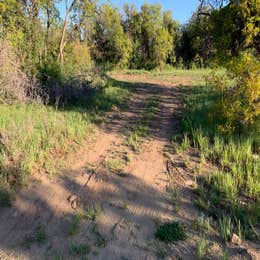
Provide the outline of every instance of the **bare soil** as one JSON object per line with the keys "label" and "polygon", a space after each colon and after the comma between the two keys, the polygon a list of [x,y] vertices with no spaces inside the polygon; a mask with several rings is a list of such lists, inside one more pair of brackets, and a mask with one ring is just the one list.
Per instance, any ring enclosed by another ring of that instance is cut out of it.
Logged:
{"label": "bare soil", "polygon": [[[196,259],[196,250],[200,235],[192,228],[192,224],[196,218],[202,214],[194,205],[194,175],[191,166],[197,161],[196,157],[190,154],[180,155],[168,152],[172,134],[180,131],[179,127],[182,93],[180,89],[180,85],[189,85],[192,78],[171,76],[169,80],[147,75],[122,75],[115,75],[116,80],[132,82],[135,87],[134,94],[129,99],[127,108],[123,109],[115,108],[113,112],[109,113],[107,122],[99,126],[94,139],[73,155],[68,162],[69,167],[56,176],[36,175],[32,177],[28,185],[20,191],[12,208],[0,209],[0,259],[161,259]],[[137,154],[129,148],[126,141],[128,132],[138,121],[143,111],[147,97],[152,94],[160,95],[160,108],[154,119],[150,124],[150,135],[142,145],[141,152]],[[245,241],[239,247],[231,244],[224,245],[215,230],[211,230],[208,235],[210,240],[210,248],[207,255],[207,259],[222,259],[223,253],[227,249],[231,259],[260,259],[259,246]],[[178,221],[183,223],[188,234],[188,240],[169,245],[164,244],[156,240],[154,236],[157,224],[169,221]],[[76,231],[73,235],[69,233],[73,225],[73,217],[81,209],[87,212],[94,207],[100,208],[95,220],[82,218]],[[108,168],[108,164],[110,160],[125,162],[124,171],[116,172]],[[71,249],[71,245],[89,245],[89,253],[83,256]],[[180,195],[180,200],[177,208],[171,200],[172,182]],[[45,238],[43,242],[39,237],[39,230],[44,230]],[[176,166],[167,172],[167,164],[170,161]],[[184,159],[189,161],[188,166],[183,166]],[[129,163],[124,157],[130,157]]]}

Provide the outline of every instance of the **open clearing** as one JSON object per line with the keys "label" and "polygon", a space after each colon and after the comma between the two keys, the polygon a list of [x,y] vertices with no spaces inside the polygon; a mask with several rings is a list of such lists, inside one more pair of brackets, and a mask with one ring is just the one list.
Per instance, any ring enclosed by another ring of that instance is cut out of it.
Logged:
{"label": "open clearing", "polygon": [[[189,86],[200,80],[202,75],[156,75],[148,74],[132,75],[123,73],[112,75],[117,81],[130,82],[134,90],[123,110],[116,107],[107,116],[107,121],[99,126],[94,139],[82,147],[79,151],[69,158],[68,167],[59,174],[51,177],[44,175],[33,175],[27,186],[20,191],[12,208],[0,209],[0,259],[157,259],[161,258],[174,259],[197,259],[197,248],[202,236],[194,229],[194,222],[202,213],[194,204],[195,192],[194,194],[195,183],[193,167],[198,158],[189,154],[184,155],[171,152],[171,138],[174,133],[178,133],[180,126],[182,93],[181,86]],[[211,229],[207,234],[209,240],[207,257],[211,259],[222,259],[228,254],[231,259],[259,259],[259,245],[243,241],[241,245],[223,244],[215,230]],[[183,224],[188,235],[187,240],[171,244],[166,244],[156,240],[154,234],[158,224],[177,221]],[[168,169],[169,162],[173,167]]]}

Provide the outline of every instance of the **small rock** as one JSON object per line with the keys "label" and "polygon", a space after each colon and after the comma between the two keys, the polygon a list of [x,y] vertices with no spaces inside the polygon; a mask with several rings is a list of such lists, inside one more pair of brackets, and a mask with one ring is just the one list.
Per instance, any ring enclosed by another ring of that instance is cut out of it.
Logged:
{"label": "small rock", "polygon": [[237,245],[241,245],[241,240],[239,236],[234,233],[232,236],[231,241],[232,244]]}

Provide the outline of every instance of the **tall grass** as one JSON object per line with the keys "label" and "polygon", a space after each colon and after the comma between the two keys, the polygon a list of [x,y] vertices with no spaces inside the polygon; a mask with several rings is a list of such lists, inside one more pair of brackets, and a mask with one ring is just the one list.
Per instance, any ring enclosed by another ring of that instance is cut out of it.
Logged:
{"label": "tall grass", "polygon": [[196,149],[201,158],[205,158],[207,162],[215,166],[215,170],[210,172],[207,176],[201,177],[198,190],[200,205],[215,217],[220,217],[227,214],[230,218],[231,224],[236,232],[241,231],[245,237],[253,239],[259,239],[258,229],[260,224],[260,177],[259,140],[259,133],[255,132],[250,132],[239,134],[234,133],[231,135],[227,136],[218,131],[218,122],[210,113],[214,103],[219,97],[217,92],[206,86],[202,86],[189,89],[184,89],[186,96],[184,99],[184,106],[182,127],[185,138],[189,137],[192,147]]}
{"label": "tall grass", "polygon": [[[2,105],[0,108],[0,165],[0,194],[5,194],[5,192],[14,190],[26,181],[27,176],[38,170],[44,171],[50,173],[54,172],[62,165],[62,160],[66,154],[82,143],[84,139],[90,137],[94,131],[94,123],[97,116],[107,111],[111,110],[113,106],[118,106],[123,104],[130,92],[129,88],[122,85],[115,81],[110,81],[106,88],[96,92],[80,104],[68,105],[57,111],[51,106],[47,106],[37,103],[9,105]],[[0,199],[0,204],[8,204],[8,197],[2,195]]]}

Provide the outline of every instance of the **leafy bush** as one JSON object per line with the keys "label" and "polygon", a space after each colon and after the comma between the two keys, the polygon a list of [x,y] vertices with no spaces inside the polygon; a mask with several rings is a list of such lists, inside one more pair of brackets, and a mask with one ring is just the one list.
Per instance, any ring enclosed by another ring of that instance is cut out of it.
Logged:
{"label": "leafy bush", "polygon": [[223,132],[230,134],[234,132],[241,132],[244,130],[248,131],[248,128],[257,129],[259,125],[260,107],[260,61],[251,54],[245,53],[238,58],[233,59],[228,66],[228,72],[226,76],[221,75],[216,73],[209,77],[208,78],[208,84],[215,90],[216,90],[219,96],[210,112],[210,116],[216,117],[219,122],[218,128]]}
{"label": "leafy bush", "polygon": [[188,237],[182,224],[178,222],[174,222],[170,223],[167,223],[160,225],[156,231],[155,236],[160,240],[164,242],[175,242],[181,240],[186,240],[187,238]]}

